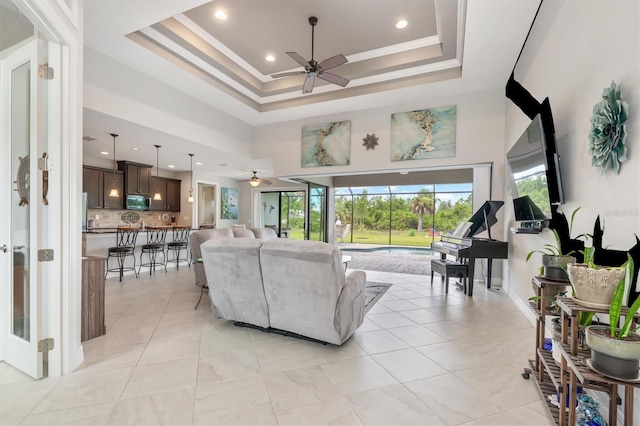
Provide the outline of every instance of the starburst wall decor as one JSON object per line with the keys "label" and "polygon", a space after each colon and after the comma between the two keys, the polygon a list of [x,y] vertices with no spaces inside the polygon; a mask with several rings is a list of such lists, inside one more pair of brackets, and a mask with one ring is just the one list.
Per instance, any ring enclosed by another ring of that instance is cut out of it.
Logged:
{"label": "starburst wall decor", "polygon": [[589,153],[592,157],[592,165],[601,168],[603,175],[609,166],[619,174],[620,163],[627,160],[626,133],[626,122],[628,118],[629,103],[621,100],[620,88],[612,81],[610,87],[603,90],[602,100],[594,106],[591,121],[591,129],[589,135]]}
{"label": "starburst wall decor", "polygon": [[375,148],[378,144],[378,142],[379,138],[375,136],[375,133],[370,135],[369,134],[364,138],[363,139],[363,146],[365,146],[367,150],[372,149],[370,150],[375,150]]}

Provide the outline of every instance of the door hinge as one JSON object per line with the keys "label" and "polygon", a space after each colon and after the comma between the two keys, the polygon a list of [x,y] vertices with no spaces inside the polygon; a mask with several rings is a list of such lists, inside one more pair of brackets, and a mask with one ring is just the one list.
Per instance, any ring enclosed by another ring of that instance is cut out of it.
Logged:
{"label": "door hinge", "polygon": [[40,262],[44,262],[53,261],[54,259],[54,253],[53,249],[40,249],[42,250],[38,250],[38,261]]}
{"label": "door hinge", "polygon": [[53,68],[48,66],[48,62],[47,64],[43,64],[38,66],[38,76],[43,79],[53,79],[54,77],[54,70]]}
{"label": "door hinge", "polygon": [[52,338],[46,338],[39,341],[38,342],[38,352],[44,352],[55,349],[54,348],[54,339]]}

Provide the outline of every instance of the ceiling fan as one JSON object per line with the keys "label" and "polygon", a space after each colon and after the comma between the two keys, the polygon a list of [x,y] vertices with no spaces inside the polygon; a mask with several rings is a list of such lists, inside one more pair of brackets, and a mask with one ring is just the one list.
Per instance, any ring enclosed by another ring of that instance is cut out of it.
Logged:
{"label": "ceiling fan", "polygon": [[266,185],[270,185],[273,183],[270,181],[265,179],[261,179],[257,177],[257,171],[252,171],[253,175],[248,181],[249,183],[252,187],[256,187],[263,183]]}
{"label": "ceiling fan", "polygon": [[314,28],[318,21],[317,17],[309,17],[309,22],[312,27],[312,35],[311,60],[307,62],[301,55],[295,52],[285,52],[305,69],[304,71],[287,72],[270,75],[275,78],[305,74],[308,74],[303,84],[302,93],[311,93],[315,83],[315,78],[317,77],[334,84],[344,87],[348,84],[350,80],[332,73],[325,71],[349,62],[343,54],[338,54],[319,63],[314,60]]}

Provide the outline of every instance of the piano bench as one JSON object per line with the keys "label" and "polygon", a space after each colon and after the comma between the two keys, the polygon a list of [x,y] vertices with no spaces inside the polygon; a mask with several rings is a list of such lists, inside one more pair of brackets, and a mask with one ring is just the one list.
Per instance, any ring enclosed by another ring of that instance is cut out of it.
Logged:
{"label": "piano bench", "polygon": [[433,287],[434,271],[441,275],[441,280],[444,279],[445,283],[445,291],[448,295],[449,281],[449,277],[452,276],[463,279],[463,288],[466,294],[468,274],[468,265],[445,259],[431,259],[431,284]]}

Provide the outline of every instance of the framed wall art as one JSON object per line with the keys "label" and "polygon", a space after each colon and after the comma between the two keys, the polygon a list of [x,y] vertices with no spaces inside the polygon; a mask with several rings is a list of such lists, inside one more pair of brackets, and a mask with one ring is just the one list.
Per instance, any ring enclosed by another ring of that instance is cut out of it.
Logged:
{"label": "framed wall art", "polygon": [[301,157],[301,167],[307,167],[350,165],[350,150],[351,140],[350,127],[351,121],[336,122],[314,125],[302,126]]}
{"label": "framed wall art", "polygon": [[442,107],[392,114],[391,118],[390,135],[391,161],[400,161],[455,156],[456,132],[456,106]]}
{"label": "framed wall art", "polygon": [[238,190],[235,188],[229,188],[221,187],[221,219],[238,219]]}

